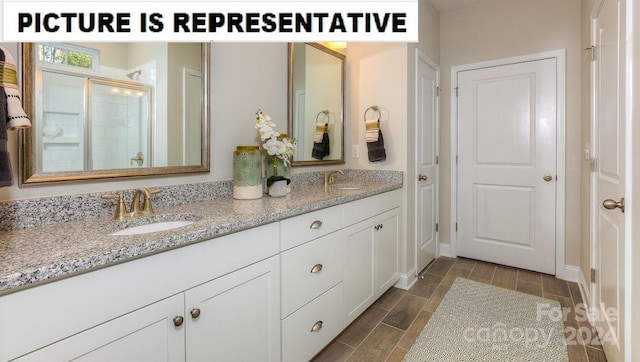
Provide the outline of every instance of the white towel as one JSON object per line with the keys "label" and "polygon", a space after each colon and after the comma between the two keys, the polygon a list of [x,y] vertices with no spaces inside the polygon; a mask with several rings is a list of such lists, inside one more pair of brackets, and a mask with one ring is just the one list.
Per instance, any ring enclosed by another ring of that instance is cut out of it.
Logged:
{"label": "white towel", "polygon": [[316,129],[314,135],[314,143],[321,143],[323,139],[323,135],[326,130],[327,130],[328,126],[328,124],[323,122],[317,122],[316,125]]}
{"label": "white towel", "polygon": [[365,122],[366,127],[365,140],[367,142],[377,142],[379,136],[380,124],[378,119],[369,119],[365,120]]}
{"label": "white towel", "polygon": [[17,79],[17,67],[15,62],[9,51],[1,46],[0,48],[5,56],[4,62],[0,62],[0,86],[4,87],[7,103],[7,128],[13,130],[20,128],[27,128],[31,126],[31,123],[23,109],[20,96]]}

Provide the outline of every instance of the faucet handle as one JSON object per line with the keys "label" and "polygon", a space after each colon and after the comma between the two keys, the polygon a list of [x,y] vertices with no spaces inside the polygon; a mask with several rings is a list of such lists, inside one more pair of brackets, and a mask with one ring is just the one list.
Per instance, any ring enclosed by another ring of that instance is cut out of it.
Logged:
{"label": "faucet handle", "polygon": [[162,192],[163,190],[159,188],[157,189],[150,190],[146,188],[143,188],[142,190],[145,196],[143,201],[142,210],[143,211],[141,211],[143,215],[153,215],[154,213],[151,201],[151,196]]}
{"label": "faucet handle", "polygon": [[123,193],[113,194],[108,193],[106,194],[102,194],[101,197],[103,199],[118,199],[117,204],[115,210],[113,219],[118,220],[124,220],[126,217],[126,208],[124,200],[124,196]]}

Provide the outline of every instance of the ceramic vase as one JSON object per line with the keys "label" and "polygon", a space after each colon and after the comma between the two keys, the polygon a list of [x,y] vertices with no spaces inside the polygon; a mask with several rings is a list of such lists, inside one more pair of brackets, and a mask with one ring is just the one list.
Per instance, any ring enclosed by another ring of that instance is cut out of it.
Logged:
{"label": "ceramic vase", "polygon": [[262,181],[262,160],[259,146],[237,146],[233,156],[233,198],[238,199],[254,199],[261,198],[263,194]]}

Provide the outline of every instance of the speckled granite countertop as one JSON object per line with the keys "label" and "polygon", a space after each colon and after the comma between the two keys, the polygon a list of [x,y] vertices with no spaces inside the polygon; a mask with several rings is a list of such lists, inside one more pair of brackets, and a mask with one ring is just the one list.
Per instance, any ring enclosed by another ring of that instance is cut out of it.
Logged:
{"label": "speckled granite countertop", "polygon": [[[306,185],[295,187],[288,196],[280,198],[265,197],[255,200],[235,200],[229,197],[155,209],[157,215],[118,222],[104,217],[24,229],[0,232],[0,296],[12,292],[79,273],[201,241],[277,221],[286,218],[401,188],[402,178],[386,180],[361,180],[356,183],[362,188],[355,190],[341,190],[335,187],[329,192],[325,191],[323,185]],[[193,224],[172,230],[129,236],[111,236],[111,232],[134,225],[158,221],[170,221],[174,220],[194,220]]]}

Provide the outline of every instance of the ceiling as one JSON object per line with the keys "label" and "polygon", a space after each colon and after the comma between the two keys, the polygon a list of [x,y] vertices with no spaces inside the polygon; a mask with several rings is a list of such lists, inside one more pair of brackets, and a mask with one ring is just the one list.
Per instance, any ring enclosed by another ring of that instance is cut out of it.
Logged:
{"label": "ceiling", "polygon": [[485,0],[431,0],[431,2],[439,13],[455,10],[480,3]]}

